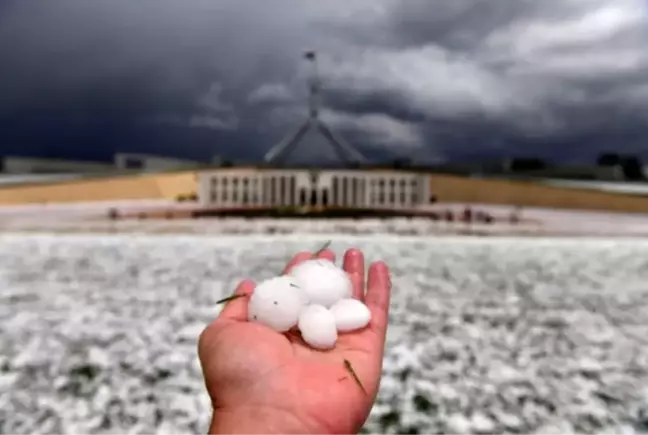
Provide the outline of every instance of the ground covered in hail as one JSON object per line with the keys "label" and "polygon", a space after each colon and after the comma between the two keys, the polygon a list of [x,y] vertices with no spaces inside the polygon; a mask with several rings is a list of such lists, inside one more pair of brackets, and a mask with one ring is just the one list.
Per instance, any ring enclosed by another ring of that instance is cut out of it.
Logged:
{"label": "ground covered in hail", "polygon": [[[369,260],[383,259],[392,266],[394,286],[389,334],[380,396],[363,431],[385,433],[647,433],[648,427],[648,241],[587,239],[393,238],[347,235],[333,239],[332,248],[340,254],[351,245],[364,249]],[[204,433],[211,413],[195,351],[198,334],[220,309],[214,303],[230,293],[242,277],[261,279],[275,275],[295,251],[315,248],[325,239],[300,235],[223,237],[183,236],[2,235],[0,243],[0,433]]]}

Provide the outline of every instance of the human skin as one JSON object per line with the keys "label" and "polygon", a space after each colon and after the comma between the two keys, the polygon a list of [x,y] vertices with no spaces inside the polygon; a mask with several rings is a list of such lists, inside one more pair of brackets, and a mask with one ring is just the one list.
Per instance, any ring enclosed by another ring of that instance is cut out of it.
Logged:
{"label": "human skin", "polygon": [[[327,351],[316,350],[309,347],[294,330],[281,334],[261,324],[247,321],[247,303],[255,285],[252,281],[243,281],[234,292],[243,296],[229,301],[217,318],[200,335],[198,350],[206,386],[212,401],[213,411],[209,433],[214,434],[248,433],[253,434],[349,434],[359,432],[369,415],[377,394],[381,375],[391,287],[388,267],[382,262],[373,263],[369,268],[365,287],[365,261],[361,251],[352,248],[344,254],[343,267],[353,281],[353,297],[360,299],[369,307],[372,317],[370,324],[362,330],[340,334],[334,349]],[[296,255],[289,263],[284,272],[305,260],[312,258],[312,253],[303,252]],[[344,364],[348,359],[364,390],[360,387]],[[334,252],[325,249],[318,257],[335,261]]]}

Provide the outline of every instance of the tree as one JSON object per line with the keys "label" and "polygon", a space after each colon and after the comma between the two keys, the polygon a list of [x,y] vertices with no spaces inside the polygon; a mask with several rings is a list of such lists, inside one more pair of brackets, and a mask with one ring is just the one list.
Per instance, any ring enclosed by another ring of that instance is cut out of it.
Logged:
{"label": "tree", "polygon": [[645,175],[643,171],[643,166],[640,160],[635,156],[625,156],[621,158],[621,165],[625,178],[629,180],[644,180],[646,179]]}
{"label": "tree", "polygon": [[597,159],[597,166],[613,166],[620,165],[622,160],[620,155],[616,153],[605,152],[600,154]]}
{"label": "tree", "polygon": [[539,170],[545,169],[547,167],[546,163],[543,159],[537,158],[512,158],[510,167],[513,172],[521,172]]}

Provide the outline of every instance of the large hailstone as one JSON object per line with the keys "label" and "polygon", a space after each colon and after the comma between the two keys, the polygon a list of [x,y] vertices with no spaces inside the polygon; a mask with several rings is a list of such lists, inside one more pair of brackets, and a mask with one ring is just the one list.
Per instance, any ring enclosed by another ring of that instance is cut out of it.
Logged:
{"label": "large hailstone", "polygon": [[309,305],[303,309],[299,317],[298,326],[304,341],[310,346],[316,349],[325,350],[333,348],[337,340],[337,331],[334,317],[330,311],[325,307],[321,305]]}
{"label": "large hailstone", "polygon": [[305,306],[306,300],[303,292],[299,287],[295,279],[289,276],[279,276],[263,281],[257,285],[249,300],[248,309],[248,320],[261,323],[279,332],[285,332],[297,325],[300,314]]}
{"label": "large hailstone", "polygon": [[349,299],[342,299],[335,303],[330,309],[335,321],[337,332],[349,332],[361,329],[368,325],[371,319],[371,313],[368,307],[362,302],[356,299],[347,298]]}
{"label": "large hailstone", "polygon": [[279,332],[285,332],[298,325],[302,338],[309,346],[316,349],[327,350],[335,346],[339,332],[349,332],[364,328],[371,321],[371,313],[368,307],[358,300],[352,298],[352,283],[346,272],[329,260],[320,259],[306,261],[294,267],[288,275],[272,278],[258,284],[249,301],[248,316],[249,320],[264,324]]}
{"label": "large hailstone", "polygon": [[352,283],[348,275],[343,269],[339,268],[331,261],[324,259],[314,259],[305,261],[295,266],[289,273],[296,281],[299,286],[304,292],[310,304],[320,305],[330,309],[338,300],[352,297]]}

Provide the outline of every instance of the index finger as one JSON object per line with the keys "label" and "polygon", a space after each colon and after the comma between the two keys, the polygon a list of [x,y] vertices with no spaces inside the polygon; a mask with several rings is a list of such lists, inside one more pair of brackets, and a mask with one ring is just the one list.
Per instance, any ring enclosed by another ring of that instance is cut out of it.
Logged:
{"label": "index finger", "polygon": [[388,266],[382,262],[372,263],[369,269],[366,295],[365,296],[365,303],[371,312],[371,321],[369,326],[372,331],[374,331],[382,343],[384,342],[388,323],[389,306],[391,297],[391,280]]}
{"label": "index finger", "polygon": [[[305,251],[297,254],[288,262],[287,266],[283,270],[282,274],[288,274],[292,268],[301,263],[307,260],[313,259],[313,253]],[[321,259],[325,259],[330,261],[335,262],[335,255],[331,249],[325,249],[317,254],[317,258]]]}
{"label": "index finger", "polygon": [[282,273],[282,274],[286,274],[289,273],[292,268],[301,263],[312,258],[312,254],[310,252],[304,251],[305,252],[300,252],[293,257],[288,263],[284,269]]}

